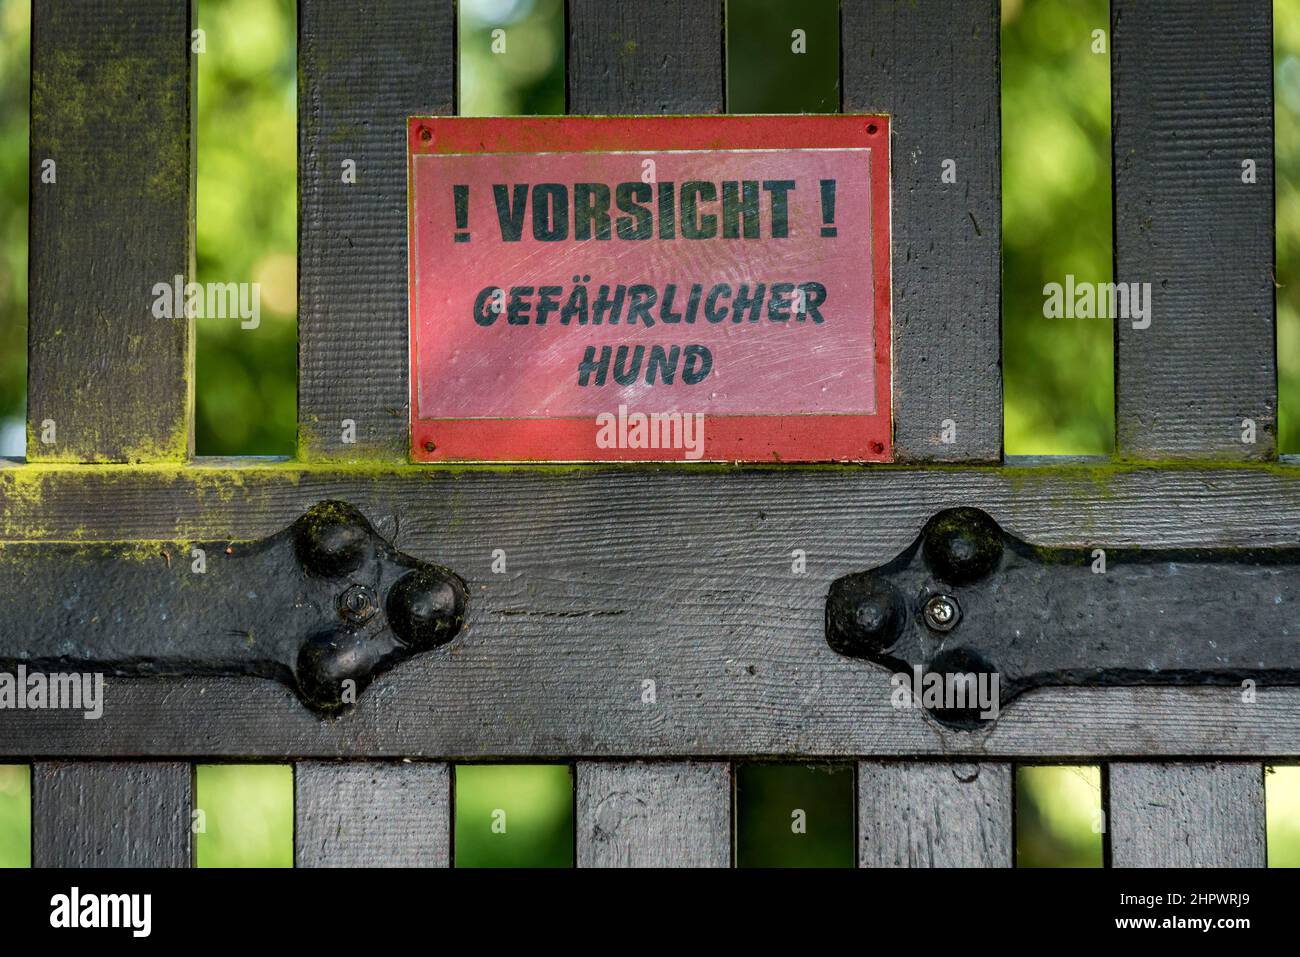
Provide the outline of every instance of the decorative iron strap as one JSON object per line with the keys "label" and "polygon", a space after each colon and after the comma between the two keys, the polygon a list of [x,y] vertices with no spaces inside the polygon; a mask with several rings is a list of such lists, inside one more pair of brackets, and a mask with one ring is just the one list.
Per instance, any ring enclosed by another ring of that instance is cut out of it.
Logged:
{"label": "decorative iron strap", "polygon": [[1019,694],[1036,687],[1082,685],[1241,685],[1247,695],[1259,684],[1300,685],[1300,548],[1220,549],[1051,548],[1032,545],[1006,532],[985,512],[964,506],[937,513],[910,546],[884,566],[838,578],[830,587],[826,607],[826,638],[835,652],[880,663],[897,674],[893,684],[947,725],[978,727]]}
{"label": "decorative iron strap", "polygon": [[450,570],[403,555],[382,538],[358,510],[345,502],[327,501],[317,503],[287,529],[258,541],[202,543],[9,544],[0,547],[1,578],[28,596],[9,594],[7,619],[0,635],[0,670],[24,666],[28,672],[98,672],[120,676],[173,675],[251,675],[274,679],[294,688],[302,703],[323,714],[347,708],[376,675],[416,654],[451,641],[462,627],[469,595],[464,582]]}

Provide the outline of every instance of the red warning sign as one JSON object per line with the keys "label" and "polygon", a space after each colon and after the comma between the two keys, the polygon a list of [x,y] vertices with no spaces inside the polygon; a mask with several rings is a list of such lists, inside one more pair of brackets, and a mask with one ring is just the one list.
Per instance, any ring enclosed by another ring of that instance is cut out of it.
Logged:
{"label": "red warning sign", "polygon": [[409,125],[412,456],[417,460],[572,461],[887,461],[891,458],[888,122],[879,116],[411,119]]}

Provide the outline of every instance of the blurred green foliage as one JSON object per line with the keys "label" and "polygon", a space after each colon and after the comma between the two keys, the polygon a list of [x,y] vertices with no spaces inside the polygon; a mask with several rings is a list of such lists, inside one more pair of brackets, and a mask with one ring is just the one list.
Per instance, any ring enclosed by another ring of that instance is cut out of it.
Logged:
{"label": "blurred green foliage", "polygon": [[296,5],[294,0],[201,0],[198,6],[198,25],[205,33],[206,51],[198,55],[197,158],[197,281],[259,283],[261,320],[257,328],[243,329],[238,319],[197,318],[195,447],[198,454],[291,454],[295,453],[297,365],[296,301],[297,159],[296,116]]}
{"label": "blurred green foliage", "polygon": [[1016,867],[1102,867],[1104,843],[1100,768],[1096,766],[1024,766],[1016,768]]}
{"label": "blurred green foliage", "polygon": [[293,768],[288,765],[199,765],[196,769],[195,792],[196,813],[194,841],[197,867],[293,867]]}
{"label": "blurred green foliage", "polygon": [[454,851],[456,867],[570,867],[573,863],[573,780],[569,765],[460,765],[455,768],[454,823]]}
{"label": "blurred green foliage", "polygon": [[26,765],[0,765],[0,868],[30,867],[31,846],[30,823],[30,767]]}
{"label": "blurred green foliage", "polygon": [[735,767],[735,855],[737,867],[853,867],[856,863],[855,832],[855,780],[853,764],[781,764],[747,763]]}
{"label": "blurred green foliage", "polygon": [[458,0],[459,35],[458,114],[465,116],[491,116],[565,113],[565,61],[566,47],[563,0]]}
{"label": "blurred green foliage", "polygon": [[1294,766],[1266,767],[1266,810],[1267,826],[1266,841],[1269,867],[1300,868],[1300,767]]}
{"label": "blurred green foliage", "polygon": [[834,113],[840,110],[840,25],[839,0],[725,0],[726,54],[726,105],[729,113]]}
{"label": "blurred green foliage", "polygon": [[[1077,281],[1108,282],[1112,279],[1109,0],[1004,0],[1002,11],[1002,143],[1004,443],[1008,454],[1106,454],[1114,445],[1113,323],[1096,319],[1051,319],[1043,317],[1044,285],[1073,274]],[[1106,30],[1106,53],[1093,53],[1093,30]]]}
{"label": "blurred green foliage", "polygon": [[[1104,453],[1113,443],[1112,329],[1108,321],[1043,319],[1042,286],[1072,273],[1079,280],[1107,281],[1112,273],[1109,56],[1092,52],[1094,29],[1109,30],[1108,0],[1002,0],[1003,317],[1006,447],[1010,453]],[[198,58],[197,279],[261,283],[262,326],[243,331],[236,320],[198,320],[196,445],[201,454],[293,453],[296,416],[296,12],[293,0],[200,0],[198,14],[207,49]],[[733,112],[834,111],[838,105],[838,18],[835,0],[727,0],[727,104]],[[26,364],[29,0],[0,0],[0,312],[0,455],[21,453]],[[462,115],[559,114],[565,109],[565,45],[563,0],[459,0],[459,104]],[[456,770],[456,858],[460,866],[567,865],[572,861],[572,778],[566,766],[462,766]],[[754,764],[737,768],[737,855],[739,864],[853,864],[852,768]],[[1300,453],[1300,0],[1280,0],[1275,6],[1279,411],[1281,449]],[[214,764],[197,769],[197,806],[205,812],[196,852],[201,866],[289,866],[292,862],[292,768]],[[1017,853],[1020,866],[1096,866],[1102,842],[1092,823],[1101,798],[1097,768],[1025,767],[1017,775]],[[1300,866],[1300,769],[1288,766],[1268,774],[1270,864]],[[0,765],[0,866],[25,866],[30,856],[29,769]],[[807,835],[791,832],[793,809],[807,812]],[[806,30],[808,54],[791,51],[793,29]],[[492,833],[492,813],[506,811],[506,833]],[[493,53],[493,40],[505,39],[505,52]]]}

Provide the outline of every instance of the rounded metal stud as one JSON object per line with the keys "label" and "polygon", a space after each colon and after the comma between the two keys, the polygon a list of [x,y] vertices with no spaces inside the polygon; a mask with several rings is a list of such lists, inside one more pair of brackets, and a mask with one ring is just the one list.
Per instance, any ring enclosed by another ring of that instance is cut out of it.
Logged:
{"label": "rounded metal stud", "polygon": [[[1000,682],[994,685],[993,678],[997,674],[995,666],[979,652],[966,646],[942,650],[929,663],[926,673],[943,675],[947,686],[961,675],[967,682],[962,705],[929,707],[928,711],[938,722],[957,730],[975,730],[986,726],[987,722],[995,718],[1001,707]],[[981,692],[999,692],[999,700],[980,701]]]}
{"label": "rounded metal stud", "polygon": [[300,563],[309,574],[320,577],[333,578],[341,577],[355,571],[372,551],[372,533],[368,522],[353,506],[338,501],[325,501],[314,506],[295,523],[293,539],[295,553]]}
{"label": "rounded metal stud", "polygon": [[828,644],[839,653],[851,656],[871,658],[884,652],[896,642],[907,613],[901,594],[893,585],[883,578],[870,573],[859,573],[833,581],[827,600],[826,631]]}
{"label": "rounded metal stud", "polygon": [[923,533],[923,552],[927,563],[936,577],[945,582],[955,585],[969,584],[990,574],[999,564],[1003,551],[1003,534],[1001,528],[987,513],[973,507],[961,507],[941,511],[928,522]]}
{"label": "rounded metal stud", "polygon": [[459,577],[444,569],[428,566],[407,573],[390,588],[385,604],[388,622],[395,636],[407,646],[419,650],[435,647],[449,641],[455,636],[463,622],[468,598],[467,589]]}

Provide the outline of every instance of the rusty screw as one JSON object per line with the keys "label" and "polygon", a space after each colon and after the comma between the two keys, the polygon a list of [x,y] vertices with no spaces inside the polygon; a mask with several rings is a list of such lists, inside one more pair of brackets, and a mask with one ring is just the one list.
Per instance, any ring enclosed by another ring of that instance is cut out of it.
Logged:
{"label": "rusty screw", "polygon": [[339,598],[339,612],[344,619],[355,624],[363,624],[371,619],[378,610],[378,602],[373,590],[366,586],[354,584],[344,591]]}
{"label": "rusty screw", "polygon": [[433,132],[427,127],[421,127],[419,133],[419,137],[422,143],[428,144],[433,140]]}
{"label": "rusty screw", "polygon": [[960,608],[955,598],[941,594],[932,596],[925,604],[923,614],[927,625],[935,631],[947,632],[953,629],[960,619]]}

